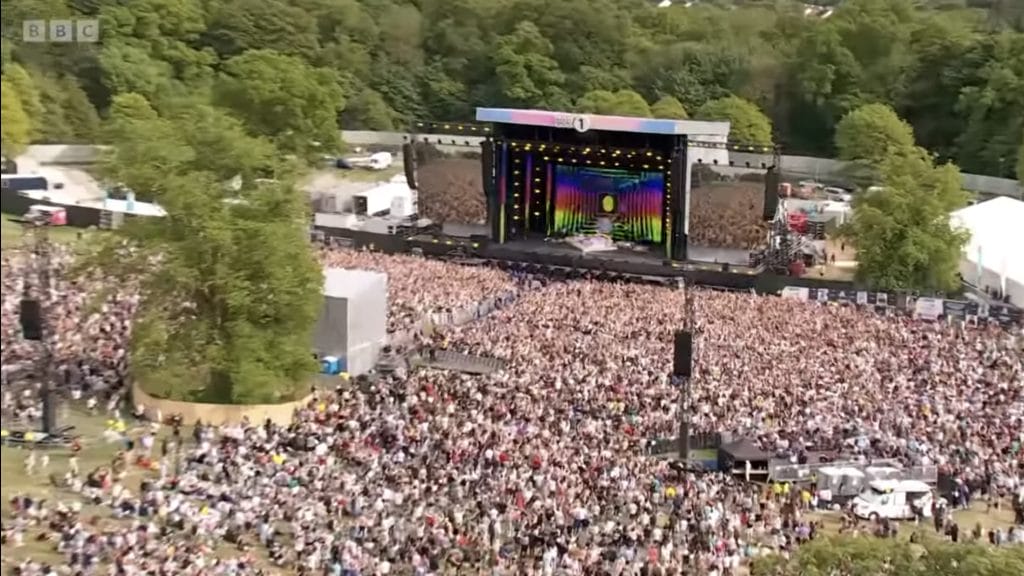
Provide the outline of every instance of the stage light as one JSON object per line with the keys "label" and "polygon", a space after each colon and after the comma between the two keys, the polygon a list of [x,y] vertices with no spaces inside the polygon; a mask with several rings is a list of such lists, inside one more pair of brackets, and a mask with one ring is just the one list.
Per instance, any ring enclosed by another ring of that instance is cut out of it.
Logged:
{"label": "stage light", "polygon": [[450,125],[446,124],[444,125],[444,129],[450,129]]}
{"label": "stage light", "polygon": [[602,160],[598,163],[602,166],[605,166],[605,161]]}
{"label": "stage light", "polygon": [[590,153],[589,152],[592,150],[588,147],[583,150],[583,154],[585,155]]}

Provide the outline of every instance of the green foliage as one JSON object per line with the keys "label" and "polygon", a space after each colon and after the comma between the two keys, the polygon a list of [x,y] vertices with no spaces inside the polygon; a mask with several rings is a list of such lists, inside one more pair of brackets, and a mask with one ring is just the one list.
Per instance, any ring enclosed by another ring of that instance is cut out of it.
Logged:
{"label": "green foliage", "polygon": [[1024,183],[1024,133],[1022,133],[1021,141],[1019,145],[1018,152],[1018,157],[1016,169],[1017,179],[1022,183]]}
{"label": "green foliage", "polygon": [[[293,185],[296,175],[292,167],[277,162],[278,154],[269,139],[249,135],[240,121],[210,105],[171,105],[161,115],[139,94],[116,96],[111,107],[109,135],[115,146],[105,168],[108,175],[132,189],[146,192],[169,213],[166,218],[133,219],[99,257],[114,268],[113,273],[140,281],[144,301],[133,338],[132,370],[148,390],[161,396],[203,401],[249,403],[282,401],[300,392],[314,367],[310,358],[311,332],[320,308],[322,276],[306,238],[306,204]],[[225,187],[225,181],[237,174],[241,176],[239,189]],[[129,254],[117,247],[126,239],[136,249]],[[259,180],[260,175],[273,177],[273,181]]]}
{"label": "green foliage", "polygon": [[664,96],[650,106],[651,115],[656,118],[669,119],[684,120],[689,117],[685,109],[678,99],[670,96]]}
{"label": "green foliage", "polygon": [[1019,546],[992,548],[984,546],[925,539],[921,544],[898,539],[834,537],[819,539],[799,547],[790,559],[774,556],[761,557],[752,564],[750,574],[754,576],[1008,576],[1024,572],[1024,553]]}
{"label": "green foliage", "polygon": [[[268,51],[304,64],[278,83],[275,96],[229,103],[243,121],[260,120],[253,128],[290,152],[307,155],[310,140],[333,146],[327,135],[344,100],[350,108],[339,115],[344,128],[402,128],[414,119],[470,120],[477,105],[569,110],[595,93],[635,92],[647,103],[665,102],[651,115],[677,118],[673,98],[692,114],[711,102],[735,96],[753,103],[771,119],[773,137],[792,153],[825,156],[834,154],[838,122],[859,107],[875,103],[889,106],[912,126],[918,144],[969,172],[1014,177],[1024,106],[1024,4],[1016,0],[848,0],[830,3],[836,10],[829,19],[806,17],[799,2],[701,2],[687,8],[660,9],[649,1],[581,0],[194,0],[88,0],[4,0],[3,29],[16,32],[24,19],[98,14],[102,21],[103,43],[68,47],[21,42],[17,34],[5,34],[3,45],[4,76],[13,62],[29,74],[44,114],[39,116],[19,83],[22,105],[33,121],[36,142],[87,141],[96,137],[96,115],[105,117],[114,96],[130,92],[145,96],[157,111],[183,98],[209,99],[214,90],[223,99],[228,64],[251,53]],[[314,125],[296,126],[295,107],[281,102],[307,100],[319,111]],[[301,77],[314,78],[293,99],[281,93],[282,87]],[[240,84],[274,85],[277,68],[264,75],[249,74]],[[337,92],[339,99],[328,107],[310,85]],[[622,113],[645,115],[637,98]],[[754,132],[765,142],[763,124]],[[749,139],[739,130],[735,140]]]}
{"label": "green foliage", "polygon": [[614,93],[603,90],[596,90],[583,95],[576,104],[576,109],[582,112],[596,114],[641,117],[648,117],[652,115],[650,107],[638,93],[628,90],[621,90]]}
{"label": "green foliage", "polygon": [[4,156],[15,157],[25,149],[31,137],[32,127],[29,116],[25,112],[20,96],[12,83],[4,76],[0,81],[0,107],[0,120],[2,120],[2,148]]}
{"label": "green foliage", "polygon": [[339,145],[337,117],[344,104],[342,95],[333,72],[309,66],[300,59],[266,50],[252,50],[227,61],[218,91],[218,101],[232,110],[256,133],[272,139],[284,151],[304,156],[318,150],[335,151]]}
{"label": "green foliage", "polygon": [[901,150],[915,145],[914,137],[911,126],[898,117],[892,108],[883,104],[869,104],[858,108],[844,116],[837,126],[836,137],[836,145],[840,159],[848,161],[859,160],[878,162],[889,156],[892,150]]}
{"label": "green foliage", "polygon": [[859,194],[854,201],[852,223],[843,231],[858,248],[858,277],[870,285],[885,290],[953,291],[958,285],[957,273],[961,250],[968,239],[966,231],[953,228],[950,222],[950,213],[966,204],[969,195],[961,188],[959,170],[951,164],[936,167],[928,153],[917,146],[893,151],[882,163],[879,171],[881,188]]}
{"label": "green foliage", "polygon": [[772,125],[770,119],[753,103],[734,96],[708,101],[697,110],[696,118],[706,120],[726,120],[731,123],[730,140],[748,144],[768,145],[772,144]]}

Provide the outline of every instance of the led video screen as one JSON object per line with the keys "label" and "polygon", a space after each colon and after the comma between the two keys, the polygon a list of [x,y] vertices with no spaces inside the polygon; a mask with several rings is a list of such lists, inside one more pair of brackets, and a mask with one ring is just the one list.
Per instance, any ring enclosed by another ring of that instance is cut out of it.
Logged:
{"label": "led video screen", "polygon": [[479,154],[443,154],[431,146],[419,142],[416,148],[417,154],[418,210],[421,215],[437,223],[468,224],[478,225],[487,223],[487,207],[483,184],[483,179]]}
{"label": "led video screen", "polygon": [[[553,233],[571,235],[596,232],[609,233],[615,240],[659,244],[663,242],[663,217],[665,178],[663,172],[654,172],[557,165],[555,169]],[[611,231],[600,230],[602,223],[610,223]]]}

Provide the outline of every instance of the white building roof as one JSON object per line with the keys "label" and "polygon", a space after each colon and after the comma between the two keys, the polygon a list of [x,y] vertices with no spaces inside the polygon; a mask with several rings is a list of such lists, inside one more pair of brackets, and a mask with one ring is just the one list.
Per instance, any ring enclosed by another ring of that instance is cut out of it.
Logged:
{"label": "white building roof", "polygon": [[1004,275],[1017,283],[1024,283],[1024,202],[1008,197],[999,197],[952,212],[952,222],[970,232],[971,236],[964,250],[964,258],[1000,276]]}
{"label": "white building roof", "polygon": [[324,268],[324,296],[330,298],[350,299],[367,290],[386,290],[387,275],[383,273],[358,269],[332,268]]}

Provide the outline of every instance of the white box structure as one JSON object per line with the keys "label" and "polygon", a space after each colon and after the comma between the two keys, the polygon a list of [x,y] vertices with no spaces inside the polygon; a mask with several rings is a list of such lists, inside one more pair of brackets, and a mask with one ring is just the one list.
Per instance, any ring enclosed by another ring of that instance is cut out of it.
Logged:
{"label": "white box structure", "polygon": [[375,366],[381,349],[387,343],[387,274],[357,269],[326,268],[324,272],[324,301],[323,308],[314,333],[314,345],[319,357],[335,356],[340,359],[343,371],[353,375],[365,374]]}

